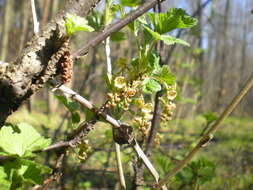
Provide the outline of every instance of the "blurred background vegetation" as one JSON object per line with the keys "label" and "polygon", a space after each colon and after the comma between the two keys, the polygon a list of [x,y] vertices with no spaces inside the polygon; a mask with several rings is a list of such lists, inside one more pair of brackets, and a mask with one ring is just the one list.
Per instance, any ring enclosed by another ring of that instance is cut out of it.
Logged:
{"label": "blurred background vegetation", "polygon": [[[163,3],[162,12],[171,7],[181,7],[199,20],[198,25],[189,31],[176,30],[172,35],[179,36],[191,44],[191,48],[176,46],[165,47],[161,55],[164,62],[168,64],[177,77],[178,96],[176,102],[177,108],[172,120],[162,125],[159,130],[161,137],[161,144],[156,146],[151,159],[162,176],[174,166],[194,145],[204,131],[221,112],[241,88],[253,71],[253,53],[253,17],[252,13],[253,1],[249,0],[168,0]],[[181,190],[195,189],[202,190],[253,190],[253,135],[252,131],[253,123],[253,92],[251,91],[229,119],[228,118],[209,146],[204,149],[194,160],[173,179],[170,189]],[[61,180],[61,189],[118,189],[119,185],[117,179],[114,152],[110,125],[99,122],[88,137],[90,144],[92,148],[86,160],[81,160],[74,154],[70,154],[64,161],[64,174]],[[71,115],[68,111],[54,96],[49,89],[44,88],[30,99],[23,107],[12,115],[8,121],[13,123],[26,122],[32,124],[42,135],[52,138],[53,142],[64,139],[65,134],[74,127],[71,121]],[[32,20],[29,1],[25,0],[0,0],[0,44],[1,48],[0,60],[10,61],[14,59],[24,47],[33,34]],[[106,59],[103,44],[89,52],[87,56],[75,63],[73,80],[69,86],[99,106],[106,100],[107,89],[105,84],[106,66]],[[124,27],[125,36],[122,41],[111,42],[112,62],[116,62],[119,58],[124,57],[130,60],[137,54],[132,33]],[[45,26],[65,4],[65,0],[37,0],[36,3],[41,27]],[[123,162],[126,175],[127,186],[131,186],[133,171],[131,164],[133,153],[127,145],[123,150]],[[84,44],[97,33],[79,33],[70,40],[73,52]],[[56,154],[52,153],[44,153],[36,159],[50,166],[54,165]],[[81,116],[81,120],[85,120],[86,110],[80,108],[78,112]],[[145,181],[152,183],[152,178],[146,173]],[[97,8],[98,12],[103,10],[104,6],[103,1]]]}

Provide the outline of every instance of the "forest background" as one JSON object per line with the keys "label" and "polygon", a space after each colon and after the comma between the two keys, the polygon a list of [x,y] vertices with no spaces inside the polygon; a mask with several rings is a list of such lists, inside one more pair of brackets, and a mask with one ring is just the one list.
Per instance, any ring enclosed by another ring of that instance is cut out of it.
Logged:
{"label": "forest background", "polygon": [[[176,108],[171,121],[161,123],[151,159],[161,175],[165,175],[189,150],[205,130],[221,113],[253,73],[253,32],[253,2],[248,0],[167,0],[162,5],[161,11],[165,12],[172,7],[181,8],[198,20],[198,24],[192,28],[184,30],[178,29],[173,31],[170,35],[179,37],[189,43],[192,47],[186,47],[179,45],[165,46],[160,53],[163,63],[169,65],[172,72],[176,75],[177,89]],[[253,135],[252,131],[253,123],[253,91],[251,90],[232,114],[222,125],[221,129],[214,138],[209,146],[203,151],[183,170],[172,180],[171,189],[211,189],[248,190],[253,189]],[[57,187],[63,189],[119,189],[116,167],[111,128],[103,122],[98,122],[95,129],[87,137],[91,148],[83,160],[79,158],[73,153],[64,159],[63,175]],[[42,136],[50,137],[53,143],[63,139],[73,125],[73,116],[56,97],[49,88],[44,88],[24,103],[22,107],[8,118],[8,122],[13,123],[25,122],[33,126]],[[0,0],[0,48],[0,60],[8,62],[14,59],[33,35],[33,23],[30,2],[26,0]],[[106,63],[106,55],[104,45],[102,44],[89,51],[89,54],[74,64],[72,81],[68,86],[90,100],[99,107],[106,101],[108,91],[105,78],[107,72]],[[133,35],[128,28],[122,29],[123,35],[110,42],[112,64],[118,62],[121,57],[130,60],[135,56],[137,51]],[[62,0],[36,0],[35,4],[41,28],[47,24],[66,3]],[[123,147],[122,156],[127,186],[132,187],[133,168],[131,164],[132,160],[132,153],[128,147]],[[71,39],[71,47],[73,51],[79,49],[85,42],[94,37],[96,33],[77,32]],[[35,158],[49,167],[53,167],[56,156],[54,152],[46,152]],[[144,178],[147,183],[141,189],[149,189],[150,179],[148,173],[144,171]],[[82,121],[87,115],[87,110],[81,108],[78,113]],[[102,13],[106,2],[100,2],[96,10]],[[132,8],[126,7],[124,11],[128,12]]]}

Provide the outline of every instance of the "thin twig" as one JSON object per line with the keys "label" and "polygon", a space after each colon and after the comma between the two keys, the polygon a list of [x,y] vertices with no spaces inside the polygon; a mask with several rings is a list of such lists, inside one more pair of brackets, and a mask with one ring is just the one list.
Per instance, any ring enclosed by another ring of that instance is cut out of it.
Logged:
{"label": "thin twig", "polygon": [[[120,186],[123,188],[121,189],[126,189],[126,187],[124,175],[121,159],[120,152],[120,145],[116,142],[114,142],[115,147],[116,159],[117,165],[117,169],[119,178]],[[112,67],[111,54],[110,41],[110,37],[107,37],[105,40],[105,51],[106,57],[107,71],[107,75],[110,81],[112,78]],[[107,10],[109,6],[110,6],[108,2],[105,3],[107,3],[105,11],[105,15],[108,14]],[[105,19],[105,23],[107,26],[107,22],[110,22],[110,20]],[[105,18],[107,18],[106,15]]]}
{"label": "thin twig", "polygon": [[106,37],[105,44],[105,51],[106,57],[107,69],[107,73],[111,79],[112,72],[112,68],[111,57],[110,40],[110,37],[108,37],[107,39]]}
{"label": "thin twig", "polygon": [[77,93],[64,85],[62,85],[58,86],[57,85],[56,83],[57,82],[52,80],[50,81],[52,85],[57,87],[53,90],[58,90],[62,92],[67,98],[71,98],[73,100],[78,102],[85,107],[91,111],[95,112],[96,114],[104,119],[114,127],[116,128],[120,128],[121,126],[119,122],[115,119],[107,114],[100,112],[100,110],[89,101],[83,97],[81,96]]}
{"label": "thin twig", "polygon": [[198,143],[192,150],[182,161],[178,163],[175,168],[164,177],[164,179],[160,180],[158,184],[155,189],[157,189],[161,188],[164,184],[168,183],[171,178],[173,177],[183,168],[192,160],[196,153],[200,151],[202,147],[206,146],[209,141],[213,138],[213,134],[218,130],[221,125],[220,124],[233,112],[236,107],[247,93],[253,86],[253,74],[249,80],[248,80],[243,88],[238,94],[231,102],[216,121],[199,141]]}
{"label": "thin twig", "polygon": [[48,190],[49,187],[53,181],[59,181],[59,180],[62,175],[61,169],[64,157],[66,156],[66,152],[64,149],[64,151],[60,153],[57,157],[54,170],[52,175],[50,176],[45,180],[44,181],[42,189],[44,190]]}
{"label": "thin twig", "polygon": [[103,41],[114,32],[118,31],[131,22],[146,12],[153,7],[159,2],[165,1],[163,0],[151,0],[149,1],[148,1],[139,7],[134,11],[130,13],[123,19],[118,21],[113,24],[109,25],[101,32],[94,38],[86,43],[85,44],[85,45],[75,52],[73,54],[73,58],[77,58],[80,56],[82,56],[88,53],[89,49],[94,47]]}
{"label": "thin twig", "polygon": [[153,118],[152,117],[150,132],[148,138],[146,147],[145,151],[145,155],[146,153],[149,157],[154,140],[155,136],[157,132],[158,124],[160,118],[159,117],[160,102],[159,99],[161,97],[161,93],[162,93],[160,90],[158,93],[157,91],[155,98],[155,102]]}
{"label": "thin twig", "polygon": [[34,33],[37,34],[39,33],[39,23],[37,17],[36,11],[35,4],[34,0],[29,1],[31,2],[32,13],[33,19]]}
{"label": "thin twig", "polygon": [[117,168],[120,181],[120,186],[121,184],[122,189],[126,190],[126,185],[124,175],[122,164],[121,157],[120,146],[119,144],[115,142],[114,144],[115,144],[116,159],[117,161]]}
{"label": "thin twig", "polygon": [[70,142],[68,141],[61,141],[59,142],[58,142],[47,147],[47,148],[40,150],[33,151],[33,153],[38,153],[43,152],[54,151],[60,149],[65,148],[70,146]]}
{"label": "thin twig", "polygon": [[[151,149],[153,145],[154,140],[157,133],[157,129],[159,125],[160,117],[159,118],[160,104],[160,98],[162,94],[161,90],[160,92],[159,90],[156,94],[155,98],[155,102],[153,118],[152,119],[151,126],[149,134],[145,151],[145,155],[146,153],[149,157],[150,152],[151,154]],[[161,67],[164,63],[162,61],[161,53],[163,50],[164,46],[163,41],[159,41],[156,45],[156,50],[160,56],[160,59],[159,63]],[[157,5],[157,9],[158,15],[161,11],[161,5],[160,1]],[[156,8],[155,6],[154,9]]]}

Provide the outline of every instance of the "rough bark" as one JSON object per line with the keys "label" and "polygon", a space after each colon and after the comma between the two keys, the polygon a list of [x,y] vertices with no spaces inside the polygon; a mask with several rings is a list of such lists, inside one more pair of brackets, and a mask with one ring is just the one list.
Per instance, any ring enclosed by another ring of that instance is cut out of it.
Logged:
{"label": "rough bark", "polygon": [[13,111],[17,110],[21,103],[42,87],[49,79],[57,74],[57,69],[60,62],[62,61],[64,53],[67,49],[61,48],[66,43],[67,39],[65,35],[65,29],[63,25],[64,21],[64,16],[67,13],[77,14],[82,13],[86,16],[90,11],[100,0],[70,0],[63,11],[57,15],[55,20],[47,25],[47,27],[38,36],[34,36],[27,46],[13,62],[8,64],[0,64],[0,103],[1,107],[0,112],[0,126],[4,123],[6,119]]}

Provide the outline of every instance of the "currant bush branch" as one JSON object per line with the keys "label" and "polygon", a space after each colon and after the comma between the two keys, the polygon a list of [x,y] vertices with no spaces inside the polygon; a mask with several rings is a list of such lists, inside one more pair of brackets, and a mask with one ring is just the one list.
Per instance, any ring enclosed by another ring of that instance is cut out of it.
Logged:
{"label": "currant bush branch", "polygon": [[162,2],[165,0],[149,0],[140,6],[134,11],[128,14],[125,18],[118,21],[113,24],[108,25],[108,26],[95,37],[86,43],[85,44],[84,46],[72,53],[74,59],[75,58],[76,59],[87,54],[89,50],[90,49],[96,46],[106,39],[109,36],[113,33],[120,30],[125,26],[136,19],[137,18],[148,11],[150,9],[160,2]]}

